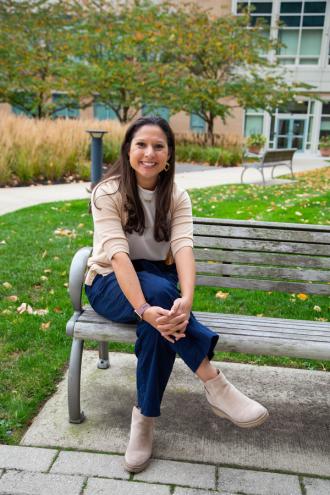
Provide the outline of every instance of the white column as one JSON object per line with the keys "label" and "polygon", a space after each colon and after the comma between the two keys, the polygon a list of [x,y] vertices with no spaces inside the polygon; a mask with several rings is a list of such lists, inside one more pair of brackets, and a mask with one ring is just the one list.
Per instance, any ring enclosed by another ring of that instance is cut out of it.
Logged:
{"label": "white column", "polygon": [[318,153],[319,136],[320,130],[321,119],[322,111],[322,102],[316,100],[315,102],[314,113],[314,117],[313,128],[311,136],[311,151],[314,153]]}

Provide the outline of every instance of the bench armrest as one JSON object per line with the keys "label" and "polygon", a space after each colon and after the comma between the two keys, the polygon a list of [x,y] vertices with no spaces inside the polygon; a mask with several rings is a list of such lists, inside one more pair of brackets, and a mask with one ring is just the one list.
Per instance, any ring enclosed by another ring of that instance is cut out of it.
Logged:
{"label": "bench armrest", "polygon": [[85,247],[78,250],[75,254],[72,260],[70,268],[69,279],[69,288],[68,288],[71,301],[75,312],[81,312],[82,308],[81,301],[82,291],[85,275],[87,265],[87,261],[90,256],[92,251],[92,247]]}

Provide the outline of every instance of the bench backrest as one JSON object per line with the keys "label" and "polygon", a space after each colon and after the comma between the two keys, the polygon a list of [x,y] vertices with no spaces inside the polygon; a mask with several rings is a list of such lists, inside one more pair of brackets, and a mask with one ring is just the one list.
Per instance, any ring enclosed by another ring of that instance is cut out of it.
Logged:
{"label": "bench backrest", "polygon": [[270,163],[275,162],[290,161],[292,160],[294,153],[298,150],[295,148],[291,148],[293,149],[282,149],[270,150],[266,150],[262,158],[262,163]]}
{"label": "bench backrest", "polygon": [[330,227],[314,225],[274,223],[234,220],[199,218],[194,218],[194,249],[197,271],[197,284],[218,287],[238,288],[282,291],[291,293],[330,294]]}

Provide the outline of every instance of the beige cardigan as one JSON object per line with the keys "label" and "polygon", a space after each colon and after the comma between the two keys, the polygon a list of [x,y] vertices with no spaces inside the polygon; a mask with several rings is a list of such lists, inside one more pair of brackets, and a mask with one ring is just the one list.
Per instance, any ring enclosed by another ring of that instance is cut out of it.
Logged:
{"label": "beige cardigan", "polygon": [[[125,214],[123,206],[122,196],[118,190],[118,180],[114,178],[105,181],[93,191],[91,202],[94,225],[93,254],[88,261],[88,270],[85,283],[90,286],[97,274],[106,275],[113,271],[111,260],[114,255],[119,252],[130,254],[128,238],[123,228],[125,220]],[[171,223],[170,241],[168,243],[167,253],[171,252],[174,258],[180,249],[187,246],[193,247],[193,230],[191,202],[187,192],[181,189],[174,183],[171,209],[170,207]],[[164,253],[164,242],[162,242],[159,251]],[[135,233],[130,235],[130,242],[134,242],[134,237]],[[152,233],[148,234],[146,232],[142,235],[152,235],[153,229],[149,229]],[[155,252],[153,259],[160,259]],[[139,195],[143,205],[143,196]]]}

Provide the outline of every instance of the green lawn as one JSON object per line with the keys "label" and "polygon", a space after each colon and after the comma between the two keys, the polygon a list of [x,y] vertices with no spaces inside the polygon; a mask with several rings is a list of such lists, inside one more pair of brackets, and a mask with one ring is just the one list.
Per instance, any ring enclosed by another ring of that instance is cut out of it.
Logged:
{"label": "green lawn", "polygon": [[[82,200],[36,206],[0,217],[0,253],[1,257],[0,280],[0,364],[0,443],[17,443],[25,429],[42,404],[53,391],[67,364],[71,340],[65,336],[65,324],[72,312],[67,293],[68,268],[73,254],[79,247],[92,244],[92,220],[89,214],[87,201]],[[277,221],[330,224],[330,168],[300,176],[295,184],[267,187],[243,185],[226,186],[190,191],[195,215],[200,216]],[[305,319],[329,319],[329,298],[313,295],[304,301],[288,294],[222,289],[230,294],[225,300],[217,299],[215,295],[219,288],[203,288],[197,287],[194,309],[235,313]],[[217,359],[330,370],[330,362],[217,353]],[[17,309],[24,303],[29,304],[33,312],[47,310],[46,314],[17,313]],[[132,346],[112,344],[111,349],[132,351]]]}

